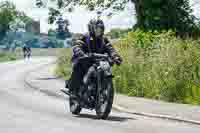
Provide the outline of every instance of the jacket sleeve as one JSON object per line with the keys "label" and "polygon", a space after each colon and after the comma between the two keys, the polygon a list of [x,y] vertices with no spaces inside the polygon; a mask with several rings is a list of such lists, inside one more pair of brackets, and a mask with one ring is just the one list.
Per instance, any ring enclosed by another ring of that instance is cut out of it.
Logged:
{"label": "jacket sleeve", "polygon": [[84,56],[85,53],[84,52],[83,48],[84,42],[81,40],[76,40],[73,44],[72,50],[73,56],[77,57],[81,57]]}
{"label": "jacket sleeve", "polygon": [[85,47],[85,43],[84,39],[85,41],[84,35],[80,35],[75,39],[74,40],[72,44],[72,54],[73,58],[77,58],[81,57],[85,55],[85,50],[84,45]]}
{"label": "jacket sleeve", "polygon": [[111,43],[108,39],[109,38],[104,38],[105,45],[105,49],[106,53],[107,53],[113,58],[117,56],[120,57],[116,51],[113,47]]}

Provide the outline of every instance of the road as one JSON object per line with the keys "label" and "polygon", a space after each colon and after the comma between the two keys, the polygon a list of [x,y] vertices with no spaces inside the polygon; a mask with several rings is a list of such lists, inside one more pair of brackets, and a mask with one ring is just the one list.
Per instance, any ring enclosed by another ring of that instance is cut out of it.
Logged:
{"label": "road", "polygon": [[79,117],[71,115],[71,114],[67,105],[67,101],[64,101],[63,99],[46,95],[38,91],[28,87],[24,82],[24,78],[29,72],[38,68],[54,61],[54,59],[49,57],[44,58],[35,58],[28,62],[22,60],[13,62],[3,63],[0,64],[0,74],[1,72],[0,81],[0,132],[3,133],[78,133],[82,132],[93,133],[180,133],[200,133],[200,126],[172,121],[145,117],[118,112],[113,110],[108,120],[99,120],[95,119],[95,113],[91,111],[84,110]]}

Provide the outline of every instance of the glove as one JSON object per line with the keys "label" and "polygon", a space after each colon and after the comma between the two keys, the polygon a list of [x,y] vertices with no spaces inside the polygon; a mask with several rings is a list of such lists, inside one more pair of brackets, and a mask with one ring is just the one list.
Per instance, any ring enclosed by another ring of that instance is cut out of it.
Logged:
{"label": "glove", "polygon": [[121,57],[117,56],[114,57],[114,61],[117,65],[121,65],[123,61]]}

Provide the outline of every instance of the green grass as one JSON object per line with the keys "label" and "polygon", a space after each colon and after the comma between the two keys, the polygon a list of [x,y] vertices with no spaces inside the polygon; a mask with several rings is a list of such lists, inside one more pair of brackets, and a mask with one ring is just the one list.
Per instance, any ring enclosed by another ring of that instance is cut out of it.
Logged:
{"label": "green grass", "polygon": [[132,96],[144,97],[154,99],[162,100],[170,102],[184,103],[193,104],[200,104],[200,41],[191,39],[183,40],[174,36],[173,33],[168,32],[160,34],[147,33],[140,31],[135,31],[137,32],[132,32],[123,40],[119,42],[115,46],[119,53],[123,56],[124,60],[124,64],[120,67],[114,67],[113,71],[116,76],[114,81],[115,87],[118,92]]}
{"label": "green grass", "polygon": [[71,72],[71,61],[70,63],[71,57],[71,50],[69,49],[60,49],[60,51],[57,58],[57,66],[55,70],[55,74],[64,78],[65,79],[69,79]]}
{"label": "green grass", "polygon": [[1,53],[0,54],[0,62],[11,61],[12,61],[17,59],[15,54],[8,53],[4,52],[3,52]]}
{"label": "green grass", "polygon": [[[118,42],[114,45],[116,49],[124,59],[124,63],[120,67],[116,66],[113,67],[113,72],[115,76],[114,81],[114,86],[117,92],[131,96],[143,97],[147,98],[160,100],[170,102],[182,103],[189,104],[200,105],[200,40],[195,40],[189,39],[183,40],[179,38],[176,38],[172,32],[157,33],[153,33],[140,31],[130,32],[127,37]],[[63,49],[58,56],[56,74],[63,77],[68,78],[71,72],[71,63],[70,65],[71,51],[68,49]]]}

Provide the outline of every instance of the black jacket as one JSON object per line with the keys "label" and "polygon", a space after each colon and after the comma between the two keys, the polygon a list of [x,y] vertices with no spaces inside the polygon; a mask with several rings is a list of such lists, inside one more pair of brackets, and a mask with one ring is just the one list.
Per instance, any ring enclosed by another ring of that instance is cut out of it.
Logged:
{"label": "black jacket", "polygon": [[116,56],[120,57],[117,53],[115,49],[112,46],[110,42],[107,37],[103,37],[100,39],[96,39],[92,37],[91,37],[88,35],[83,35],[81,36],[73,42],[72,53],[73,53],[72,58],[72,62],[75,63],[78,61],[78,58],[83,56],[88,53],[98,53],[102,54],[107,53],[113,58]]}

